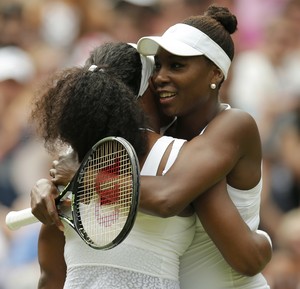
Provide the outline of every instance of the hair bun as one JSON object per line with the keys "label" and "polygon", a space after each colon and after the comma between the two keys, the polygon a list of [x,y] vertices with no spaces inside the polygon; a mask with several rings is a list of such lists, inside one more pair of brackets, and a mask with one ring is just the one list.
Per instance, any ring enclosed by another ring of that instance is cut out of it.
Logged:
{"label": "hair bun", "polygon": [[222,24],[222,25],[229,33],[230,34],[234,33],[237,29],[237,20],[236,16],[231,13],[227,7],[222,7],[214,5],[210,5],[205,13],[205,15],[209,16],[217,21]]}

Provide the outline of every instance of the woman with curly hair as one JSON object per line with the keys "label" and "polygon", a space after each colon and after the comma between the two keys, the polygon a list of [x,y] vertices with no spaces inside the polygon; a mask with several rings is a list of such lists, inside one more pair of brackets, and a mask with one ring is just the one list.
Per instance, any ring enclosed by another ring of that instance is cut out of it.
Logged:
{"label": "woman with curly hair", "polygon": [[[72,147],[75,158],[68,158],[72,167],[70,177],[89,149],[99,140],[107,136],[119,136],[128,140],[134,147],[140,160],[141,174],[154,175],[165,169],[166,164],[171,165],[184,141],[160,135],[152,130],[136,96],[145,93],[139,89],[143,86],[143,80],[139,86],[134,81],[130,86],[127,81],[135,76],[136,72],[140,72],[139,79],[142,80],[141,74],[141,58],[134,47],[120,43],[114,44],[106,44],[94,50],[85,67],[81,68],[76,67],[61,71],[54,76],[37,96],[32,113],[32,117],[37,126],[39,134],[45,142],[45,146],[52,153],[59,153],[65,145]],[[195,216],[190,208],[175,217],[164,219],[138,212],[134,226],[129,235],[121,244],[110,250],[94,250],[85,244],[72,228],[65,225],[62,233],[56,226],[42,226],[39,239],[39,260],[41,272],[38,288],[90,288],[123,288],[166,288],[179,289],[179,258],[190,244],[194,235]],[[126,65],[124,75],[113,60],[117,57],[123,59],[132,58]],[[47,189],[51,186],[57,191],[56,187],[47,180],[39,180],[39,186]],[[116,53],[109,56],[110,62],[106,60],[106,48]],[[147,70],[152,72],[153,62],[147,61],[151,68]],[[147,75],[145,68],[143,75]],[[121,72],[122,80],[118,76]]]}

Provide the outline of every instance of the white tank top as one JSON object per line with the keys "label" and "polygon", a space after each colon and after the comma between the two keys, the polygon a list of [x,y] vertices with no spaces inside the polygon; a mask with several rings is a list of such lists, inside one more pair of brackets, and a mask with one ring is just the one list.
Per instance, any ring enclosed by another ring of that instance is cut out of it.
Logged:
{"label": "white tank top", "polygon": [[[258,274],[252,277],[245,276],[238,273],[227,263],[213,242],[207,234],[199,219],[197,217],[195,236],[191,245],[180,259],[180,277],[182,284],[182,288],[187,289],[235,289],[270,289],[262,274]],[[243,219],[252,230],[258,229],[259,219],[260,193],[262,185],[262,180],[258,185],[252,189],[246,191],[238,190],[228,185],[227,188],[229,195],[239,211]]]}
{"label": "white tank top", "polygon": [[[200,222],[199,218],[197,218],[195,235],[192,244],[180,259],[180,279],[182,284],[182,288],[187,289],[270,289],[266,281],[262,274],[258,274],[252,277],[245,276],[238,273],[227,263],[214,243],[208,235]],[[253,188],[249,190],[239,190],[227,185],[227,189],[230,197],[240,213],[242,217],[251,230],[257,230],[260,220],[259,216],[261,192],[262,188],[262,178],[259,183]],[[226,109],[230,109],[229,104]],[[205,131],[203,130],[201,134]]]}
{"label": "white tank top", "polygon": [[[195,230],[195,216],[187,217],[181,217],[161,218],[138,212],[137,218],[132,230],[126,239],[119,245],[112,249],[104,251],[93,249],[86,245],[70,226],[65,225],[65,236],[66,240],[65,249],[65,258],[67,266],[67,275],[64,289],[97,289],[103,288],[108,289],[139,289],[143,288],[154,289],[179,289],[179,258],[192,242]],[[183,140],[175,140],[170,137],[161,137],[154,145],[141,171],[141,175],[155,175],[161,159],[169,144],[173,142],[172,150],[166,168],[167,170],[174,162],[181,147],[184,142]]]}

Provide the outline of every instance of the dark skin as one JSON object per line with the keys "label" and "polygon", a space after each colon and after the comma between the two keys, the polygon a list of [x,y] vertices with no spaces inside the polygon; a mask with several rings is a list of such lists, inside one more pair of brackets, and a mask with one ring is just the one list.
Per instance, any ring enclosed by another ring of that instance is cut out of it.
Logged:
{"label": "dark skin", "polygon": [[[214,83],[218,86],[222,82],[223,76],[221,70],[203,56],[193,57],[183,57],[175,56],[160,48],[156,56],[156,69],[153,78],[157,91],[160,96],[160,101],[163,112],[170,116],[177,115],[177,122],[167,133],[173,136],[190,140],[188,144],[184,147],[176,162],[172,169],[163,177],[158,178],[142,177],[144,184],[142,198],[149,196],[145,202],[151,208],[157,206],[161,202],[166,202],[161,214],[166,216],[176,214],[197,197],[225,177],[229,185],[241,190],[250,189],[257,185],[261,177],[261,166],[262,154],[260,138],[256,123],[250,115],[238,109],[232,109],[224,111],[224,105],[218,101],[218,89],[212,90],[209,84]],[[189,192],[190,198],[182,195],[182,190]],[[195,175],[181,173],[184,171],[195,172]],[[159,187],[159,193],[153,198],[153,190],[158,192]],[[198,134],[206,127],[203,135]],[[180,182],[173,182],[180,177]],[[169,194],[172,190],[172,199]],[[152,192],[150,198],[150,187]]]}
{"label": "dark skin", "polygon": [[[66,266],[64,258],[64,247],[65,241],[64,234],[54,225],[47,226],[43,224],[40,231],[38,246],[39,257],[38,259],[40,266],[41,273],[38,285],[38,289],[56,289],[63,288],[65,280],[66,274]],[[39,252],[47,252],[42,254]]]}
{"label": "dark skin", "polygon": [[[163,217],[167,217],[180,214],[192,202],[204,227],[227,261],[233,268],[245,275],[255,275],[269,262],[272,252],[270,245],[265,237],[252,232],[243,220],[228,195],[225,182],[238,189],[245,190],[253,188],[260,181],[261,150],[259,136],[255,122],[249,115],[241,111],[233,109],[224,112],[224,106],[218,102],[218,92],[210,88],[211,83],[221,84],[223,78],[222,71],[203,57],[175,57],[160,49],[157,56],[158,65],[153,80],[159,95],[169,97],[160,100],[163,112],[170,116],[178,115],[178,121],[169,133],[177,137],[192,139],[188,144],[184,146],[175,163],[167,174],[162,177],[142,177],[142,185],[141,208],[147,212]],[[32,190],[32,206],[34,214],[45,223],[61,225],[52,197],[58,194],[55,187],[43,189],[44,184],[40,184]],[[209,124],[203,135],[199,136],[199,132]],[[53,195],[49,197],[51,189]]]}
{"label": "dark skin", "polygon": [[[225,191],[226,191],[226,184],[224,181],[217,184],[199,197],[194,202],[194,206],[203,225],[210,236],[231,266],[240,272],[247,275],[253,275],[260,271],[270,259],[272,254],[270,246],[266,238],[251,231],[241,218],[236,208]],[[147,179],[159,180],[157,187],[161,184],[161,180],[173,181],[168,184],[168,189],[175,191],[171,199],[161,200],[165,193],[164,190],[155,195],[149,193],[149,199],[145,199],[147,194],[142,193],[141,204],[142,208],[146,209],[150,207],[151,213],[156,210],[156,214],[166,217],[169,212],[159,210],[168,208],[167,202],[171,202],[179,207],[173,207],[172,212],[181,212],[181,209],[185,207],[185,202],[188,202],[187,198],[193,199],[198,193],[199,178],[194,175],[199,176],[199,168],[198,161],[188,161],[193,157],[195,160],[195,154],[187,148],[189,144],[183,147],[182,151],[174,165],[164,177],[157,178],[143,177],[143,182]],[[214,181],[206,170],[206,174],[202,180],[204,185]],[[195,164],[195,174],[182,174],[182,169],[192,170]],[[53,212],[52,216],[56,216],[56,210],[51,201],[46,203]],[[202,143],[203,147],[197,147],[201,143],[197,141],[192,145],[201,150],[205,149],[207,143]],[[46,183],[45,186],[51,186],[52,194],[58,194],[55,185]],[[225,118],[225,112],[214,120],[213,124],[218,120],[222,123]],[[176,173],[181,182],[176,182],[172,176]],[[210,125],[206,133],[210,130],[214,132],[214,126]],[[188,187],[188,191],[185,195],[180,192]],[[44,202],[43,196],[38,195],[41,199],[37,202]],[[209,159],[203,160],[207,163],[212,163]],[[46,194],[49,189],[48,187],[43,190]],[[195,195],[188,195],[189,192],[194,192]],[[52,222],[51,215],[47,221]],[[212,169],[221,169],[218,167],[212,167]],[[61,222],[58,217],[57,223]],[[201,139],[206,140],[204,136]],[[153,188],[155,184],[151,184]],[[41,185],[38,189],[41,190]]]}
{"label": "dark skin", "polygon": [[[209,188],[225,179],[229,185],[240,190],[246,190],[251,189],[257,185],[261,177],[261,169],[262,153],[259,133],[255,122],[249,114],[236,109],[224,110],[224,106],[218,101],[218,89],[212,90],[209,85],[213,83],[219,86],[223,78],[222,71],[204,57],[181,57],[173,55],[160,47],[156,56],[156,70],[153,77],[153,81],[160,96],[160,101],[163,112],[169,116],[178,115],[177,123],[167,132],[173,136],[190,140],[184,147],[175,163],[168,173],[162,177],[142,177],[142,193],[141,202],[145,211],[153,213],[154,207],[157,215],[167,217],[175,215],[192,202],[203,225],[207,232],[230,265],[239,272],[250,276],[259,273],[271,258],[272,250],[265,237],[254,235],[241,220],[237,211],[224,193],[224,191],[205,193]],[[222,215],[228,214],[228,224],[221,222],[221,217],[216,213],[219,209]],[[205,127],[206,129],[203,135],[198,135]],[[255,239],[252,245],[248,242],[251,238]],[[264,249],[259,251],[260,245]],[[238,238],[233,239],[231,234]]]}

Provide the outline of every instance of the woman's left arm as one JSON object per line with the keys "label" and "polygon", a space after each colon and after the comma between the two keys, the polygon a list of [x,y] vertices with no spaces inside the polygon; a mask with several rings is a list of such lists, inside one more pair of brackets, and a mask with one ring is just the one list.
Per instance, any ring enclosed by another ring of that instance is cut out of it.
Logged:
{"label": "woman's left arm", "polygon": [[272,257],[272,247],[267,235],[251,231],[242,218],[236,207],[233,203],[228,194],[226,186],[226,182],[224,179],[196,199],[193,203],[193,205],[202,224],[207,233],[220,251],[224,258],[231,266],[235,270],[244,275],[251,276],[255,275],[263,270]]}
{"label": "woman's left arm", "polygon": [[39,237],[38,244],[38,259],[41,273],[38,284],[38,289],[63,289],[66,276],[66,265],[64,257],[64,250],[65,240],[63,232],[59,231],[55,225],[49,226],[42,225]]}

